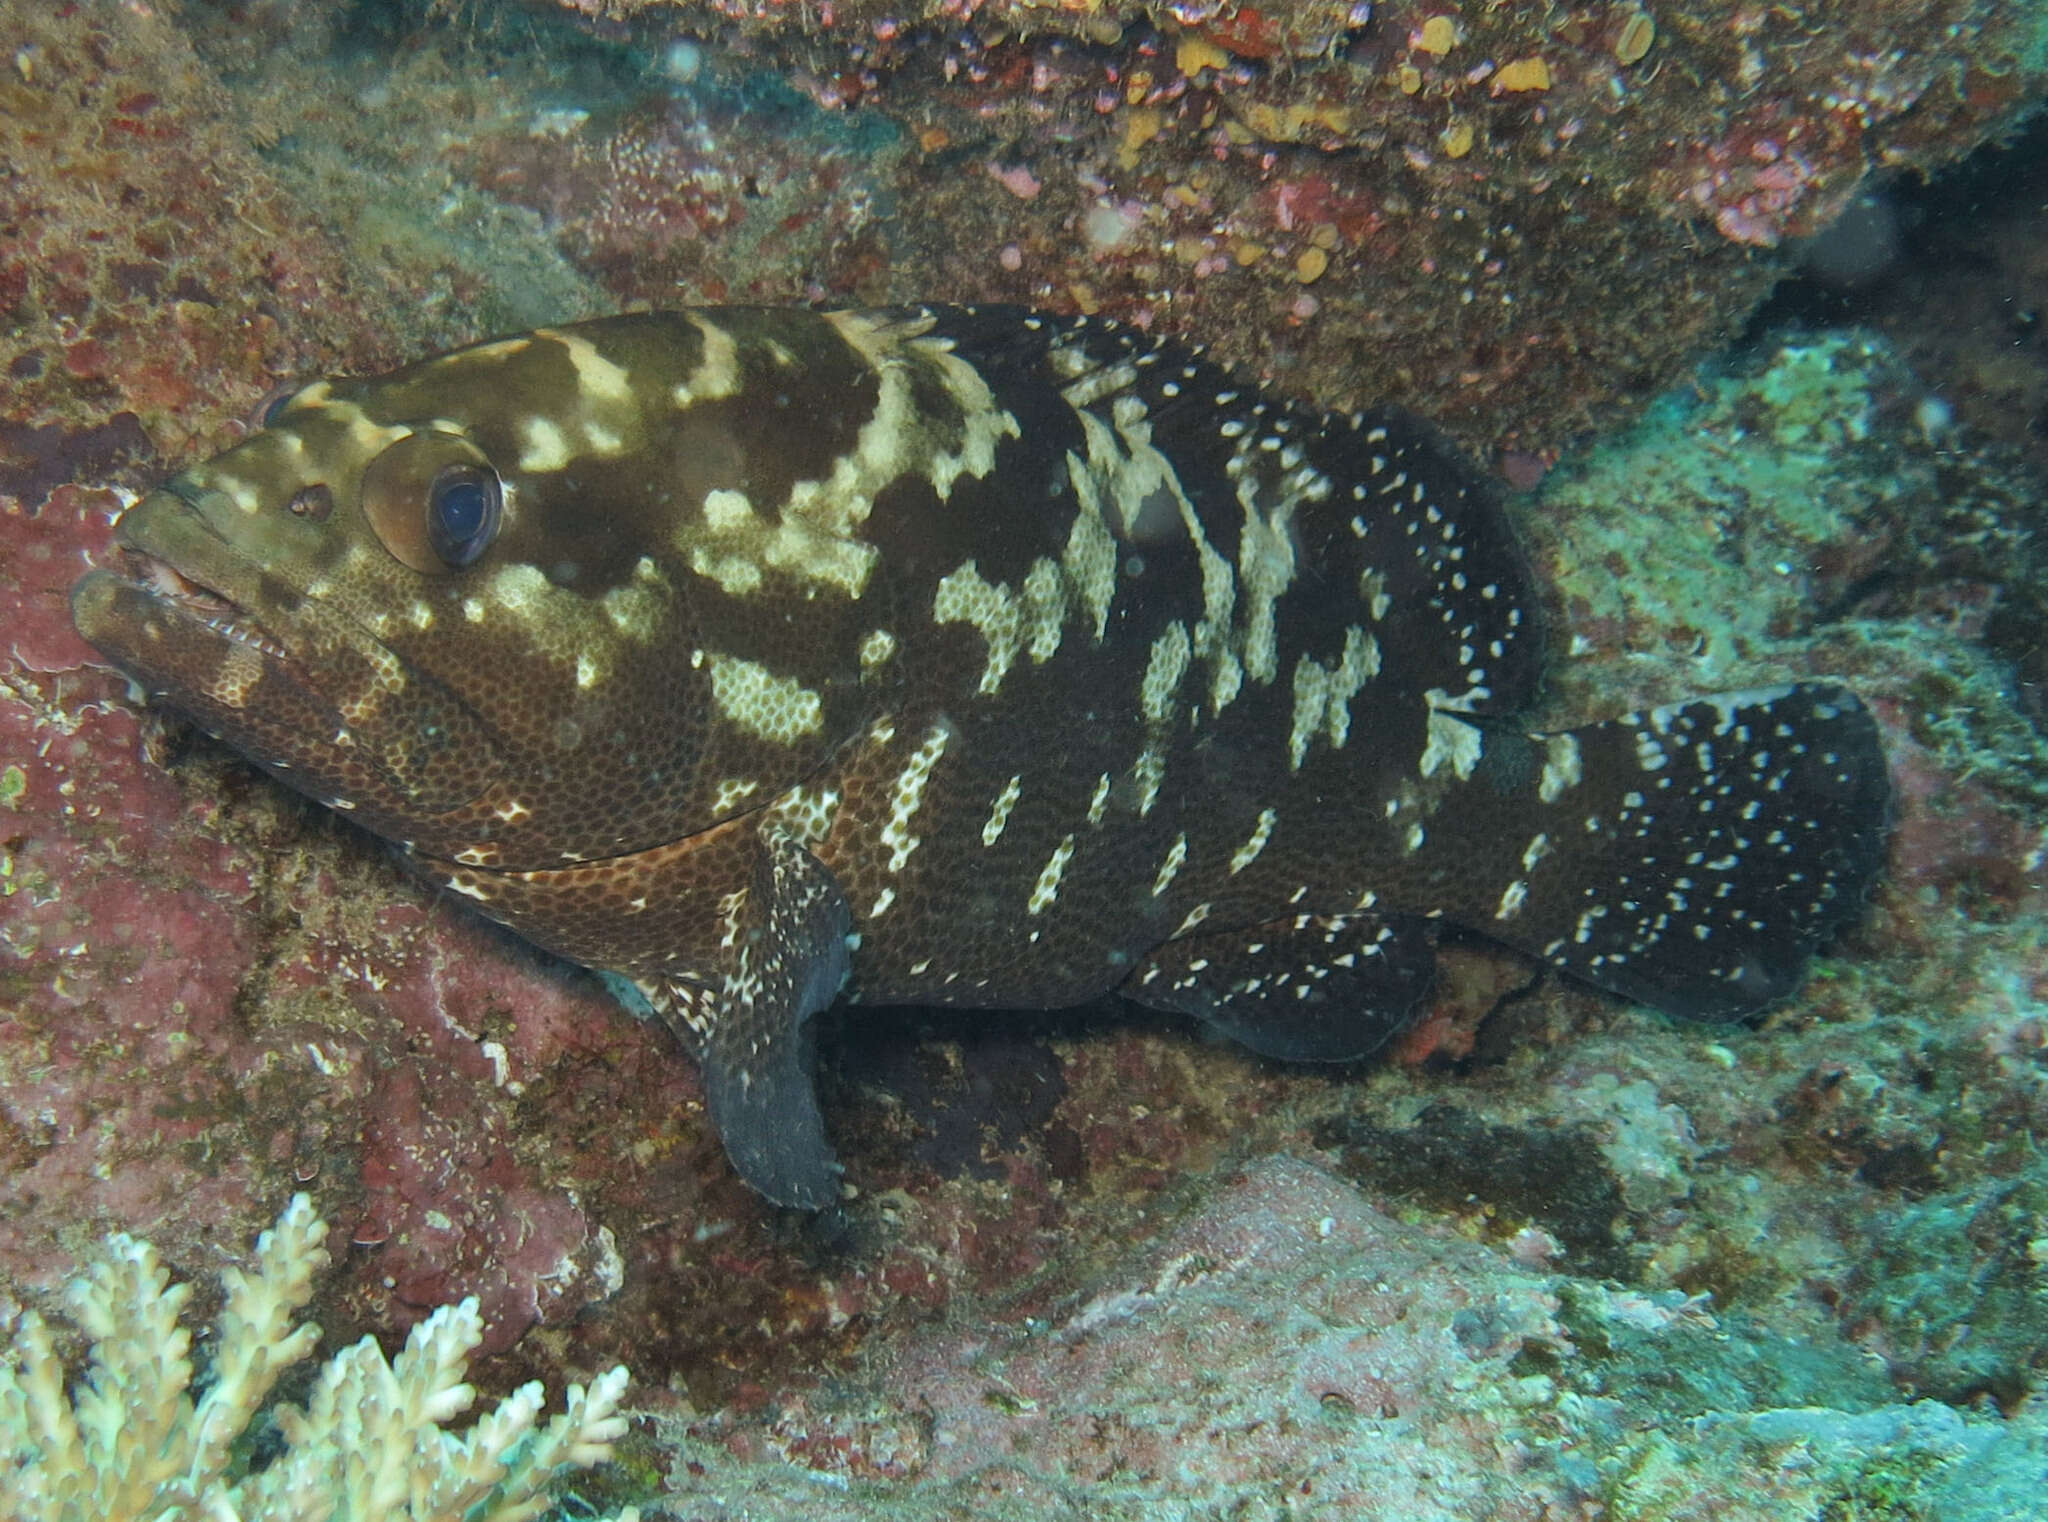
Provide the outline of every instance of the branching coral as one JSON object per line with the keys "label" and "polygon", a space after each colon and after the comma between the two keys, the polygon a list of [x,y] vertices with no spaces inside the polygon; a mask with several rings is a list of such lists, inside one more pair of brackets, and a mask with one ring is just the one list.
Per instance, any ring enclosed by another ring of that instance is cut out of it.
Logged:
{"label": "branching coral", "polygon": [[22,1315],[0,1375],[0,1522],[481,1522],[523,1522],[546,1509],[545,1485],[566,1471],[604,1461],[627,1424],[615,1411],[629,1376],[621,1366],[569,1391],[565,1411],[536,1428],[544,1391],[537,1380],[521,1387],[458,1437],[441,1424],[469,1408],[476,1393],[462,1376],[483,1330],[475,1299],[443,1307],[414,1329],[403,1351],[388,1364],[370,1336],[337,1354],[320,1370],[305,1408],[282,1404],[272,1414],[284,1450],[260,1469],[244,1463],[237,1445],[284,1370],[310,1353],[320,1329],[291,1322],[311,1297],[313,1276],[327,1263],[324,1224],[301,1193],[258,1241],[253,1272],[229,1268],[208,1384],[195,1399],[190,1334],[178,1321],[191,1287],[172,1283],[150,1244],[117,1234],[106,1257],[70,1289],[79,1324],[93,1338],[88,1371],[67,1395],[64,1368],[46,1324],[33,1311]]}

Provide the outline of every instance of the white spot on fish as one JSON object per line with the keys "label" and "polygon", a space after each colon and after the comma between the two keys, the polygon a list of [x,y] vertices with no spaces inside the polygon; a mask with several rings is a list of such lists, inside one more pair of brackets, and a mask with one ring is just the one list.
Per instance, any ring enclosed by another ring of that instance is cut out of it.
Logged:
{"label": "white spot on fish", "polygon": [[706,523],[714,532],[732,532],[755,524],[757,519],[750,501],[744,493],[728,489],[715,489],[706,493],[703,504],[703,516]]}
{"label": "white spot on fish", "polygon": [[629,372],[600,353],[595,344],[582,334],[543,328],[535,331],[532,337],[537,340],[551,340],[565,348],[574,369],[579,392],[585,399],[615,403],[632,401],[634,392]]}
{"label": "white spot on fish", "polygon": [[740,802],[757,791],[762,784],[756,778],[727,778],[720,782],[714,799],[713,813],[721,818],[736,809]]}
{"label": "white spot on fish", "polygon": [[1569,734],[1558,734],[1548,737],[1545,748],[1546,757],[1539,784],[1539,799],[1545,803],[1555,802],[1566,790],[1580,782],[1583,776],[1580,748],[1575,738]]}
{"label": "white spot on fish", "polygon": [[942,721],[930,729],[918,749],[895,780],[890,818],[881,831],[880,840],[891,852],[887,865],[890,872],[900,872],[922,839],[910,834],[909,828],[921,806],[929,778],[950,742],[952,728]]}
{"label": "white spot on fish", "polygon": [[822,701],[819,694],[792,677],[778,675],[756,661],[715,653],[710,654],[712,697],[720,715],[748,733],[780,744],[794,745],[805,736],[817,732],[822,724]]}
{"label": "white spot on fish", "polygon": [[994,801],[988,818],[981,832],[981,838],[985,847],[993,847],[1002,835],[1011,811],[1021,795],[1021,774],[1014,774]]}
{"label": "white spot on fish", "polygon": [[897,641],[889,631],[877,628],[869,632],[861,641],[858,652],[860,662],[864,676],[870,676],[896,654]]}
{"label": "white spot on fish", "polygon": [[1053,905],[1056,900],[1060,882],[1065,869],[1075,850],[1075,835],[1067,834],[1055,849],[1041,870],[1026,905],[1027,913],[1037,916]]}
{"label": "white spot on fish", "polygon": [[702,350],[698,366],[687,380],[673,388],[671,398],[677,409],[687,408],[698,402],[724,399],[736,393],[740,382],[737,346],[729,332],[697,313],[684,313],[700,334]]}
{"label": "white spot on fish", "polygon": [[523,451],[518,461],[520,470],[533,473],[560,471],[574,458],[562,429],[550,419],[536,416],[528,419],[521,431]]}
{"label": "white spot on fish", "polygon": [[1164,894],[1185,862],[1188,852],[1187,836],[1183,833],[1176,836],[1157,872],[1151,893],[1154,898]]}
{"label": "white spot on fish", "polygon": [[1132,777],[1139,790],[1138,811],[1141,818],[1147,816],[1154,805],[1163,784],[1166,769],[1164,755],[1149,743],[1141,752],[1132,769]]}
{"label": "white spot on fish", "polygon": [[[1447,762],[1458,780],[1468,780],[1483,755],[1483,733],[1478,727],[1432,706],[1428,714],[1426,743],[1417,767],[1421,776],[1430,777]],[[1425,697],[1433,705],[1445,701],[1445,694],[1433,688]]]}
{"label": "white spot on fish", "polygon": [[1140,692],[1142,713],[1152,723],[1165,723],[1174,713],[1173,697],[1188,667],[1191,648],[1189,633],[1185,625],[1176,621],[1154,640]]}
{"label": "white spot on fish", "polygon": [[987,646],[987,658],[977,690],[984,696],[997,693],[1021,646],[1022,614],[1018,597],[1008,587],[987,582],[979,573],[975,560],[969,560],[939,580],[933,603],[932,618],[939,625],[964,621],[980,632]]}
{"label": "white spot on fish", "polygon": [[1262,852],[1270,839],[1277,817],[1275,809],[1267,808],[1260,812],[1251,835],[1233,854],[1228,867],[1229,874],[1234,876],[1251,866]]}
{"label": "white spot on fish", "polygon": [[1327,668],[1305,653],[1297,663],[1294,679],[1294,704],[1288,744],[1291,769],[1298,770],[1316,733],[1323,732],[1333,747],[1342,748],[1348,738],[1351,721],[1350,705],[1358,690],[1380,671],[1380,648],[1373,637],[1354,624],[1347,629],[1343,654],[1334,668]]}
{"label": "white spot on fish", "polygon": [[814,846],[830,832],[841,796],[837,790],[796,787],[777,800],[768,811],[791,836],[806,846]]}

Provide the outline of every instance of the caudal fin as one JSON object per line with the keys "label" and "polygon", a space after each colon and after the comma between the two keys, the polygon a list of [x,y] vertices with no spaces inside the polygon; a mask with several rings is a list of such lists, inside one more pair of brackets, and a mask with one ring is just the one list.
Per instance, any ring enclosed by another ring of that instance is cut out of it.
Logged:
{"label": "caudal fin", "polygon": [[1554,735],[1536,737],[1511,783],[1532,829],[1491,920],[1475,914],[1474,928],[1530,952],[1570,975],[1673,1014],[1702,1019],[1731,1019],[1781,1000],[1797,987],[1813,952],[1859,913],[1883,864],[1889,830],[1889,783],[1876,723],[1855,695],[1834,684],[1801,684],[1709,696]]}

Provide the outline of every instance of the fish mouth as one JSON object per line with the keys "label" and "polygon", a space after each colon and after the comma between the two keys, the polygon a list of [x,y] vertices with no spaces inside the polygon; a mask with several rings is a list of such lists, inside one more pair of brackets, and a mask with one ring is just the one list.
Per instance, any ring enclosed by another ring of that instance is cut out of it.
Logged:
{"label": "fish mouth", "polygon": [[495,770],[495,739],[443,684],[409,667],[384,642],[316,592],[319,562],[288,528],[182,477],[144,497],[117,524],[115,552],[73,586],[70,603],[77,631],[147,692],[320,802],[354,810],[364,824],[446,813],[472,803]]}
{"label": "fish mouth", "polygon": [[162,487],[129,510],[118,524],[113,555],[74,585],[71,600],[74,622],[82,635],[148,689],[212,724],[238,728],[265,710],[289,710],[299,717],[331,713],[279,621],[255,610],[270,597],[269,579],[207,522],[204,509],[183,491]]}
{"label": "fish mouth", "polygon": [[289,666],[295,663],[288,649],[247,610],[222,593],[186,575],[168,562],[132,546],[120,545],[115,548],[122,575],[131,584],[146,592],[160,608],[197,621],[225,640],[255,650],[267,658]]}

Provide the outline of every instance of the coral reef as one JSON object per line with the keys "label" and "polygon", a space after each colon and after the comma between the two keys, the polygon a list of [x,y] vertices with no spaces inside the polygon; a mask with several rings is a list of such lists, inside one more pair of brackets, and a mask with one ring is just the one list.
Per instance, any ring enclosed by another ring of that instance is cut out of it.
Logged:
{"label": "coral reef", "polygon": [[482,308],[500,328],[585,313],[604,301],[1006,299],[1099,311],[1198,337],[1233,362],[1344,407],[1397,394],[1522,469],[1539,469],[1576,431],[1623,416],[1740,324],[1792,260],[1789,245],[1819,228],[1873,176],[1928,171],[2010,128],[2036,90],[2043,45],[2027,10],[1922,0],[1869,12],[1839,1],[1792,10],[1725,0],[1664,16],[1628,2],[1541,11],[1509,6],[1279,4],[1238,6],[680,4],[568,0],[550,21],[545,5],[286,6],[269,0],[189,16],[201,53],[234,82],[276,179],[335,206],[342,237],[380,280],[411,276],[430,321]]}
{"label": "coral reef", "polygon": [[2025,452],[2036,469],[2048,461],[2048,335],[2041,318],[2048,301],[2048,259],[2043,259],[2043,206],[2048,197],[2048,121],[2037,114],[1989,149],[1949,173],[1921,183],[1909,177],[1880,179],[1858,202],[1855,217],[1799,251],[1800,276],[1775,293],[1768,309],[1771,318],[1820,323],[1856,322],[1883,332],[1940,395],[1943,407],[1978,434]]}
{"label": "coral reef", "polygon": [[[2014,1429],[1934,1403],[1893,1404],[1884,1378],[1851,1350],[1810,1345],[1714,1312],[1702,1297],[1563,1280],[1523,1247],[1465,1242],[1439,1220],[1405,1220],[1377,1209],[1337,1177],[1297,1160],[1260,1161],[1045,1316],[1015,1316],[922,1339],[851,1390],[826,1390],[760,1419],[724,1414],[670,1434],[686,1467],[691,1515],[741,1516],[716,1506],[767,1466],[733,1472],[731,1458],[782,1457],[842,1481],[842,1516],[1011,1515],[1001,1504],[1028,1495],[1057,1515],[1525,1519],[1587,1514],[1629,1519],[1914,1516],[1962,1469],[2019,1471],[1974,1499],[1985,1517],[2027,1502],[2027,1447],[2040,1441],[2039,1417]],[[809,1505],[788,1498],[770,1515],[813,1515]],[[1900,1510],[1865,1511],[1885,1496]]]}
{"label": "coral reef", "polygon": [[1874,172],[1927,171],[2017,121],[2044,57],[2038,18],[2021,9],[1920,0],[1874,8],[1843,0],[1783,8],[1726,0],[1669,9],[1630,2],[1554,7],[1322,0],[1183,0],[1167,5],[936,0],[558,0],[568,13],[620,24],[650,48],[732,36],[779,65],[823,105],[887,116],[908,145],[899,170],[875,173],[904,216],[862,233],[863,259],[880,258],[892,297],[1002,296],[1103,312],[1198,335],[1228,359],[1343,406],[1398,394],[1482,446],[1538,458],[1674,380],[1693,354],[1731,335],[1789,262],[1783,246],[1826,225]]}
{"label": "coral reef", "polygon": [[[320,1369],[304,1406],[282,1405],[271,1413],[282,1447],[253,1468],[246,1459],[246,1436],[278,1380],[317,1344],[318,1326],[291,1323],[312,1296],[312,1278],[327,1264],[326,1225],[301,1193],[257,1242],[252,1272],[230,1267],[205,1392],[194,1399],[190,1333],[179,1323],[190,1286],[172,1285],[152,1246],[121,1234],[71,1295],[81,1327],[93,1339],[88,1372],[66,1397],[65,1371],[49,1330],[33,1310],[22,1316],[0,1376],[0,1516],[17,1522],[125,1522],[198,1515],[282,1522],[522,1522],[546,1509],[542,1489],[561,1474],[605,1461],[626,1423],[614,1413],[628,1377],[622,1366],[568,1392],[566,1409],[540,1428],[534,1424],[544,1397],[538,1381],[522,1387],[458,1437],[442,1426],[470,1406],[476,1392],[463,1381],[466,1359],[482,1337],[476,1302],[441,1308],[415,1329],[402,1353],[388,1364],[371,1337],[337,1354]],[[637,1522],[631,1507],[615,1522]]]}
{"label": "coral reef", "polygon": [[[1800,251],[1734,239],[1802,233],[1873,169],[1930,167],[2007,124],[2043,69],[2026,7],[1693,8],[1382,7],[1345,37],[1352,11],[985,6],[973,18],[769,4],[567,29],[543,7],[248,4],[0,8],[0,1224],[0,1286],[46,1311],[108,1228],[145,1235],[178,1264],[239,1250],[294,1188],[316,1187],[337,1229],[318,1319],[342,1338],[401,1335],[450,1301],[478,1298],[477,1384],[496,1391],[629,1359],[649,1376],[660,1439],[621,1445],[693,1517],[1156,1517],[1180,1486],[1241,1517],[1333,1514],[1350,1486],[1367,1516],[1605,1507],[1610,1517],[2030,1516],[2041,1465],[2041,1135],[2048,1129],[2038,445],[1984,446],[1999,405],[2039,392],[2030,334],[1932,336],[1948,285],[1909,289],[1917,329],[1769,332],[1732,360],[1697,363]],[[547,962],[399,876],[375,845],[143,708],[70,632],[63,594],[120,509],[176,462],[225,441],[277,383],[611,305],[742,298],[1015,297],[1173,326],[1322,401],[1403,399],[1498,453],[1553,603],[1552,712],[1587,717],[1703,686],[1832,673],[1866,693],[1886,723],[1900,810],[1891,884],[1799,999],[1742,1030],[1687,1029],[1555,984],[1481,947],[1449,948],[1438,1005],[1390,1062],[1366,1071],[1288,1071],[1124,1010],[994,1020],[912,1011],[827,1022],[825,1080],[856,1197],[809,1226],[776,1219],[729,1177],[688,1064],[578,971]],[[1968,312],[2032,301],[2020,197]],[[1308,1452],[1320,1491],[1290,1494],[1273,1478]],[[1379,1443],[1402,1459],[1365,1495],[1360,1468]],[[1134,1411],[1192,1451],[1176,1470]]]}

